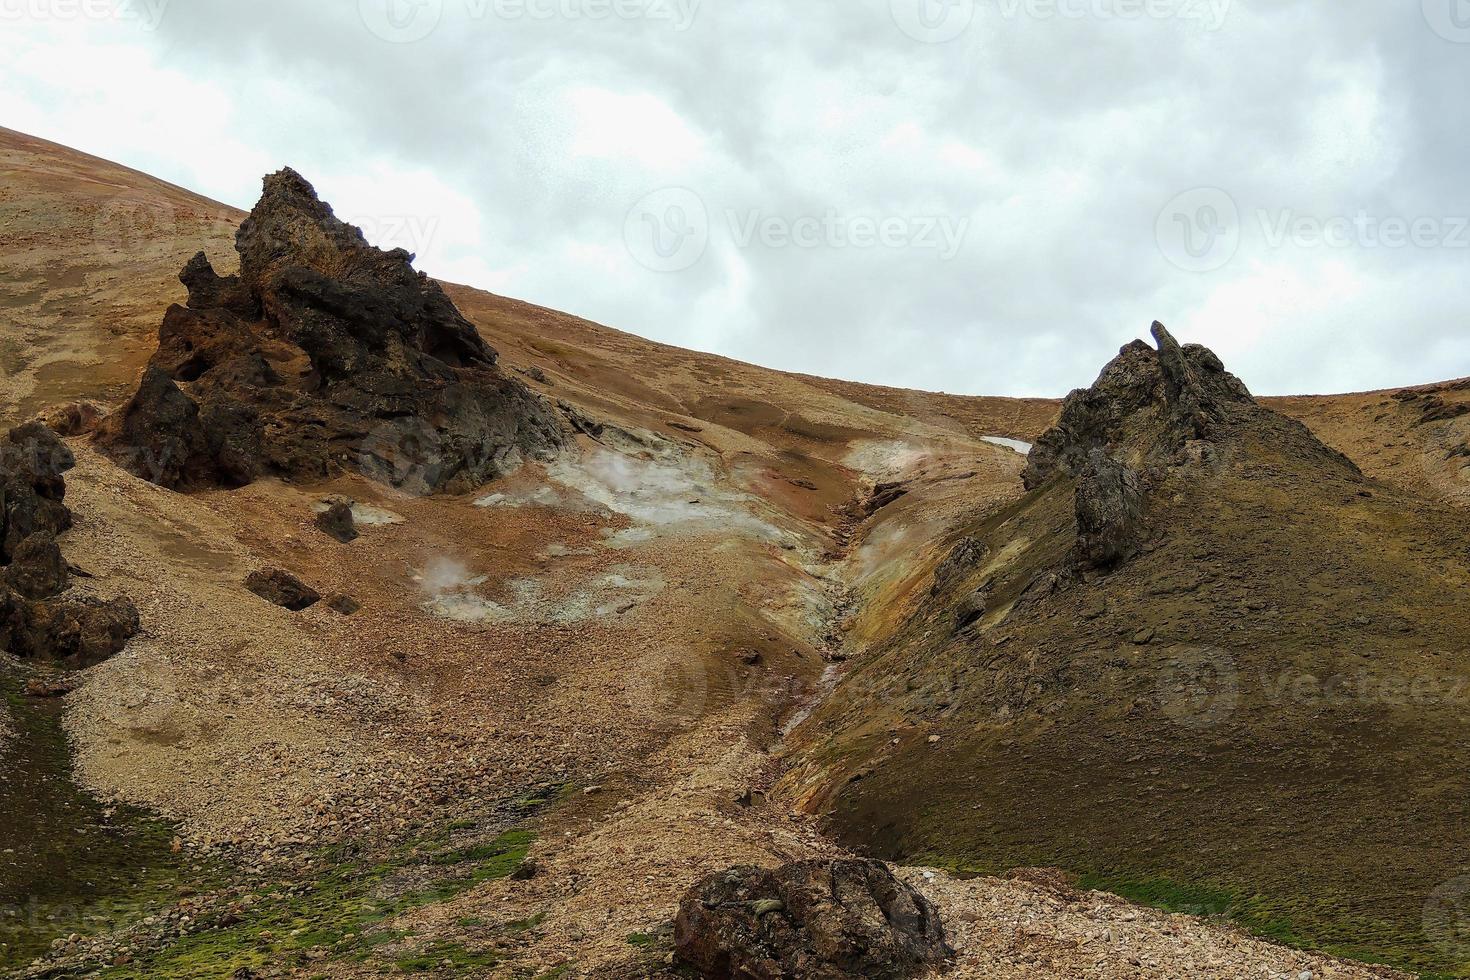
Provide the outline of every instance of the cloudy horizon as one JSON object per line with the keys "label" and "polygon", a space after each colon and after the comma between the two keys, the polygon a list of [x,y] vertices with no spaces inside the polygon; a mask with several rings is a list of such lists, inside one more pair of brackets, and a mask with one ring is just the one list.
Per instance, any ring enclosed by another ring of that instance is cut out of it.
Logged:
{"label": "cloudy horizon", "polygon": [[1470,376],[1470,195],[1464,93],[1470,90],[1470,0],[1347,0],[865,0],[790,8],[762,0],[341,0],[304,7],[283,1],[0,0],[0,30],[11,43],[0,73],[0,124],[111,159],[243,209],[255,203],[261,175],[290,164],[377,244],[410,248],[428,273],[571,313],[662,342],[798,372],[958,394],[1054,396],[1088,383],[1117,348],[1160,318],[1182,339],[1208,344],[1260,395],[1366,390]]}

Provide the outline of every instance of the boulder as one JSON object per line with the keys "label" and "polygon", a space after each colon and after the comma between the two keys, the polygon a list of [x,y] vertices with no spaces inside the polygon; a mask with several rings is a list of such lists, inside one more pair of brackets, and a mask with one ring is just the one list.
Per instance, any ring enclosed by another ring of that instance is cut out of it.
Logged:
{"label": "boulder", "polygon": [[30,601],[9,589],[0,589],[0,647],[19,657],[45,659],[76,669],[92,666],[121,652],[128,641],[140,631],[137,608],[126,598],[104,601],[88,598],[75,601],[57,600]]}
{"label": "boulder", "polygon": [[105,413],[103,408],[93,401],[82,400],[50,407],[38,416],[38,420],[62,437],[70,437],[92,433]]}
{"label": "boulder", "polygon": [[954,628],[956,633],[963,631],[983,618],[989,607],[991,589],[988,582],[986,586],[973,592],[961,599],[955,608],[955,621]]}
{"label": "boulder", "polygon": [[91,666],[121,651],[140,626],[136,607],[126,598],[104,601],[92,598],[65,600],[57,598],[68,589],[72,572],[61,552],[56,538],[72,526],[72,514],[65,504],[65,474],[76,465],[74,455],[53,430],[39,421],[12,429],[0,443],[0,649],[18,657],[46,659],[75,668]]}
{"label": "boulder", "polygon": [[356,526],[351,503],[343,500],[337,500],[329,503],[328,509],[316,516],[315,526],[324,533],[342,543],[350,543],[360,536]]}
{"label": "boulder", "polygon": [[278,606],[293,611],[301,611],[311,607],[321,600],[322,596],[294,575],[281,569],[257,570],[248,576],[245,583],[247,589],[258,596]]}
{"label": "boulder", "polygon": [[75,459],[70,450],[51,429],[37,421],[12,429],[0,443],[0,565],[8,565],[23,542],[33,534],[43,531],[58,536],[71,527],[72,515],[64,503],[65,491],[64,474],[75,466]]}
{"label": "boulder", "polygon": [[548,458],[567,440],[550,405],[498,368],[498,355],[463,317],[437,283],[412,268],[412,255],[401,250],[385,252],[369,245],[359,229],[340,221],[300,175],[288,169],[266,177],[261,199],[235,236],[241,274],[220,277],[202,252],[189,261],[179,277],[189,292],[187,303],[169,308],[160,329],[159,346],[133,399],[98,426],[97,444],[132,473],[171,489],[243,485],[265,475],[300,481],[318,480],[349,469],[413,492],[468,490],[509,471],[526,458]]}
{"label": "boulder", "polygon": [[57,596],[68,588],[71,573],[54,536],[49,530],[41,530],[29,536],[16,550],[9,566],[4,569],[4,581],[12,589],[26,599],[37,600]]}
{"label": "boulder", "polygon": [[990,551],[989,547],[982,539],[975,537],[967,537],[959,542],[936,568],[931,593],[936,596],[980,566],[989,557]]}
{"label": "boulder", "polygon": [[913,888],[898,880],[882,862],[863,860],[822,860],[791,863],[775,870],[741,866],[708,877],[688,892],[681,903],[675,926],[676,957],[711,980],[892,980],[919,975],[943,967],[951,955],[936,908]]}

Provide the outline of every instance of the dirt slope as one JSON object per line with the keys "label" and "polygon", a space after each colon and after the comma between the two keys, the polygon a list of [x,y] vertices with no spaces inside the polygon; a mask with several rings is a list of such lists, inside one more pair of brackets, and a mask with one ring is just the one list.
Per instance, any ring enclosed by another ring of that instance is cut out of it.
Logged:
{"label": "dirt slope", "polygon": [[[1067,508],[1022,502],[1022,456],[983,437],[1034,440],[1055,419],[1058,402],[922,394],[790,375],[662,345],[525,303],[447,284],[451,299],[535,390],[601,425],[563,457],[466,496],[411,497],[351,476],[313,487],[261,480],[241,490],[175,494],[126,474],[75,437],[66,557],[91,574],[87,589],[136,600],[146,629],[122,655],[88,673],[65,702],[76,771],[88,788],[178,820],[178,906],[123,903],[28,907],[25,926],[0,938],[0,965],[15,970],[59,934],[58,964],[109,963],[114,976],[366,975],[397,968],[465,975],[646,977],[663,971],[675,902],[695,879],[731,864],[840,853],[810,807],[768,796],[788,766],[784,736],[840,675],[845,654],[863,665],[795,743],[838,747],[794,777],[813,787],[852,773],[856,757],[888,758],[838,724],[869,666],[896,657],[895,676],[915,680],[874,711],[892,754],[940,791],[926,807],[879,801],[888,784],[841,797],[852,828],[906,814],[881,842],[926,840],[928,814],[965,813],[967,824],[1012,836],[1018,800],[1045,807],[1038,781],[960,800],[937,760],[967,766],[995,747],[982,727],[931,746],[919,734],[935,709],[978,726],[992,693],[1020,682],[1008,655],[1032,644],[1018,632],[991,677],[941,644],[949,623],[915,621],[935,567],[962,533],[1024,530],[1040,542],[1017,561],[1059,545]],[[238,212],[104,161],[1,129],[0,414],[10,421],[79,397],[120,404],[153,351],[165,307],[185,297],[177,273],[199,248],[229,274]],[[1366,976],[1368,971],[1245,939],[1238,932],[1044,884],[908,872],[954,922],[960,976]],[[1267,480],[1227,505],[1237,515],[1290,502],[1314,520],[1341,517],[1344,546],[1396,516],[1390,489],[1366,503],[1298,500],[1300,486]],[[256,599],[240,584],[251,570],[281,566],[326,594],[351,593],[364,610],[346,618],[322,606],[292,614]],[[331,493],[353,497],[364,536],[341,545],[312,526],[317,507]],[[1255,555],[1185,501],[1177,505],[1230,570],[1254,571]],[[1409,583],[1440,609],[1454,584],[1428,566]],[[1145,579],[1121,586],[1142,594],[1185,558],[1165,548]],[[951,860],[963,852],[937,839],[892,851]],[[1104,648],[1131,617],[1124,609],[1089,626]],[[1404,537],[1439,558],[1444,539],[1415,523]],[[1021,772],[1032,762],[1009,751],[984,760]],[[0,906],[26,907],[5,878],[0,860]],[[970,678],[961,700],[934,685],[950,676]],[[1411,455],[1384,457],[1389,476],[1411,471]],[[1018,843],[993,870],[1034,859]],[[1256,592],[1235,584],[1220,602],[1252,602]],[[1333,404],[1313,401],[1301,413],[1330,421]],[[1048,753],[1035,773],[1066,764],[1054,742]],[[1363,557],[1371,578],[1393,555]],[[509,876],[528,854],[540,873]],[[1159,627],[1200,613],[1178,606]],[[1159,769],[1185,750],[1161,745]],[[1161,828],[1186,810],[1164,807]]]}

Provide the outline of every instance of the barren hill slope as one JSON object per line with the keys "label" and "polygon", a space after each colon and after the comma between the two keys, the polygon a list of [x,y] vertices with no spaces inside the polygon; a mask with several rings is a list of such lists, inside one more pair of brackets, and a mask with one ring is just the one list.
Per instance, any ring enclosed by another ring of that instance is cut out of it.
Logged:
{"label": "barren hill slope", "polygon": [[1466,968],[1455,922],[1434,904],[1464,877],[1469,757],[1462,736],[1470,719],[1470,623],[1461,600],[1470,584],[1470,514],[1438,498],[1368,476],[1295,422],[1256,403],[1202,348],[1178,348],[1160,327],[1160,350],[1131,344],[1092,387],[1069,398],[1058,426],[1038,441],[1025,478],[1033,491],[1002,509],[978,507],[954,529],[948,558],[916,571],[884,620],[869,627],[877,642],[801,733],[806,764],[788,777],[788,789],[830,819],[840,838],[892,859],[989,873],[1017,865],[1058,865],[1124,893],[1230,913],[1272,935],[1443,972]]}
{"label": "barren hill slope", "polygon": [[[152,484],[97,451],[84,412],[48,413],[73,429],[65,559],[84,573],[67,595],[133,600],[143,632],[117,657],[76,676],[6,659],[0,712],[0,831],[22,844],[0,856],[0,967],[17,972],[59,937],[40,976],[369,976],[387,969],[451,975],[643,977],[665,973],[679,895],[706,873],[842,853],[818,817],[832,817],[849,840],[956,864],[979,851],[949,817],[1005,842],[989,871],[1053,856],[1014,830],[1020,817],[1066,804],[1040,791],[1032,773],[1093,781],[1134,800],[1144,785],[1106,745],[1064,759],[1060,740],[984,742],[985,711],[1003,701],[1030,726],[1034,673],[1064,676],[1073,649],[1025,631],[1055,620],[1097,638],[1088,655],[1153,624],[1158,634],[1257,598],[1250,574],[1285,576],[1210,506],[1234,520],[1300,512],[1346,541],[1401,541],[1407,554],[1377,553],[1339,561],[1370,592],[1393,563],[1432,556],[1406,579],[1411,596],[1442,612],[1441,632],[1455,629],[1445,538],[1458,512],[1399,512],[1408,490],[1338,500],[1360,481],[1329,466],[1308,481],[1270,439],[1246,452],[1261,479],[1231,481],[1218,499],[1184,487],[1158,518],[1181,531],[1113,576],[1118,607],[1088,619],[1062,590],[1018,610],[1001,654],[979,669],[947,637],[971,568],[931,597],[934,570],[963,536],[984,535],[1004,568],[1027,569],[1069,548],[1071,501],[1063,489],[1023,497],[1024,457],[986,437],[1035,440],[1055,421],[1061,404],[1044,400],[951,397],[790,375],[680,350],[546,309],[445,283],[445,294],[498,354],[497,366],[566,425],[567,450],[477,488],[430,495],[333,467],[321,480],[264,468],[238,488],[189,486],[186,493]],[[0,414],[11,424],[81,398],[120,408],[137,389],[169,307],[191,299],[178,278],[198,250],[222,276],[240,271],[233,239],[244,214],[104,161],[0,130]],[[937,901],[958,952],[955,976],[1369,976],[1370,970],[1248,939],[1231,927],[1132,908],[1052,877],[958,880],[908,867],[900,872]],[[1343,415],[1329,398],[1300,406],[1306,419],[1336,426],[1335,446],[1394,448],[1371,473],[1412,483],[1418,462],[1399,416]],[[1118,849],[1225,801],[1163,780],[1165,806],[1109,837]],[[1202,598],[1186,589],[1136,624],[1132,613],[1157,584],[1185,574],[1201,547],[1226,574]],[[277,607],[245,587],[252,573],[279,570],[323,597],[300,611]],[[953,774],[979,759],[1022,775],[973,799]],[[1158,750],[1161,773],[1186,753],[1156,721],[1127,736]],[[319,512],[348,497],[358,537],[348,543],[323,532]],[[1406,650],[1390,600],[1374,596],[1372,634]],[[973,732],[944,730],[936,749],[918,726],[935,713],[974,724]],[[317,396],[307,365],[293,349],[280,382]],[[904,683],[877,707],[863,692],[878,667]],[[174,363],[178,389],[204,401],[206,385]],[[1086,736],[1089,713],[1041,714]],[[1302,599],[1303,581],[1267,598],[1285,609]],[[1425,748],[1450,761],[1457,749],[1426,734]],[[1296,778],[1308,760],[1288,753],[1281,770]],[[1391,811],[1403,827],[1431,803]]]}

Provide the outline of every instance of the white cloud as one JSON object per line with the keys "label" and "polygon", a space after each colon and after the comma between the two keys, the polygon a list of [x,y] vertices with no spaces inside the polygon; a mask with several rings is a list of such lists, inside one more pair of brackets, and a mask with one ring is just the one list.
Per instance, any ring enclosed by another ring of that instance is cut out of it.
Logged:
{"label": "white cloud", "polygon": [[[949,44],[920,44],[895,24],[888,0],[822,5],[756,1],[688,5],[681,26],[651,18],[503,17],[489,4],[444,0],[442,19],[416,43],[391,44],[367,28],[354,3],[194,0],[168,5],[156,24],[34,15],[7,21],[0,104],[5,124],[118,160],[237,205],[250,206],[263,173],[291,163],[375,239],[420,253],[420,268],[660,339],[790,369],[962,393],[1055,394],[1091,380],[1104,358],[1158,316],[1187,338],[1217,344],[1230,367],[1261,392],[1381,387],[1470,373],[1470,347],[1459,340],[1470,295],[1469,248],[1316,248],[1271,241],[1258,214],[1315,219],[1470,216],[1462,94],[1470,88],[1470,50],[1433,32],[1417,4],[1234,2],[1219,28],[1174,17],[1131,21],[996,15],[990,4]],[[806,216],[970,222],[958,252],[947,261],[931,250],[777,247],[758,237],[742,247],[727,225],[729,210],[794,222]],[[1173,265],[1154,237],[1164,204],[1193,187],[1220,187],[1238,205],[1240,247],[1228,262],[1200,273]],[[710,213],[708,248],[681,272],[650,271],[623,243],[633,204],[667,186],[692,189]]]}

